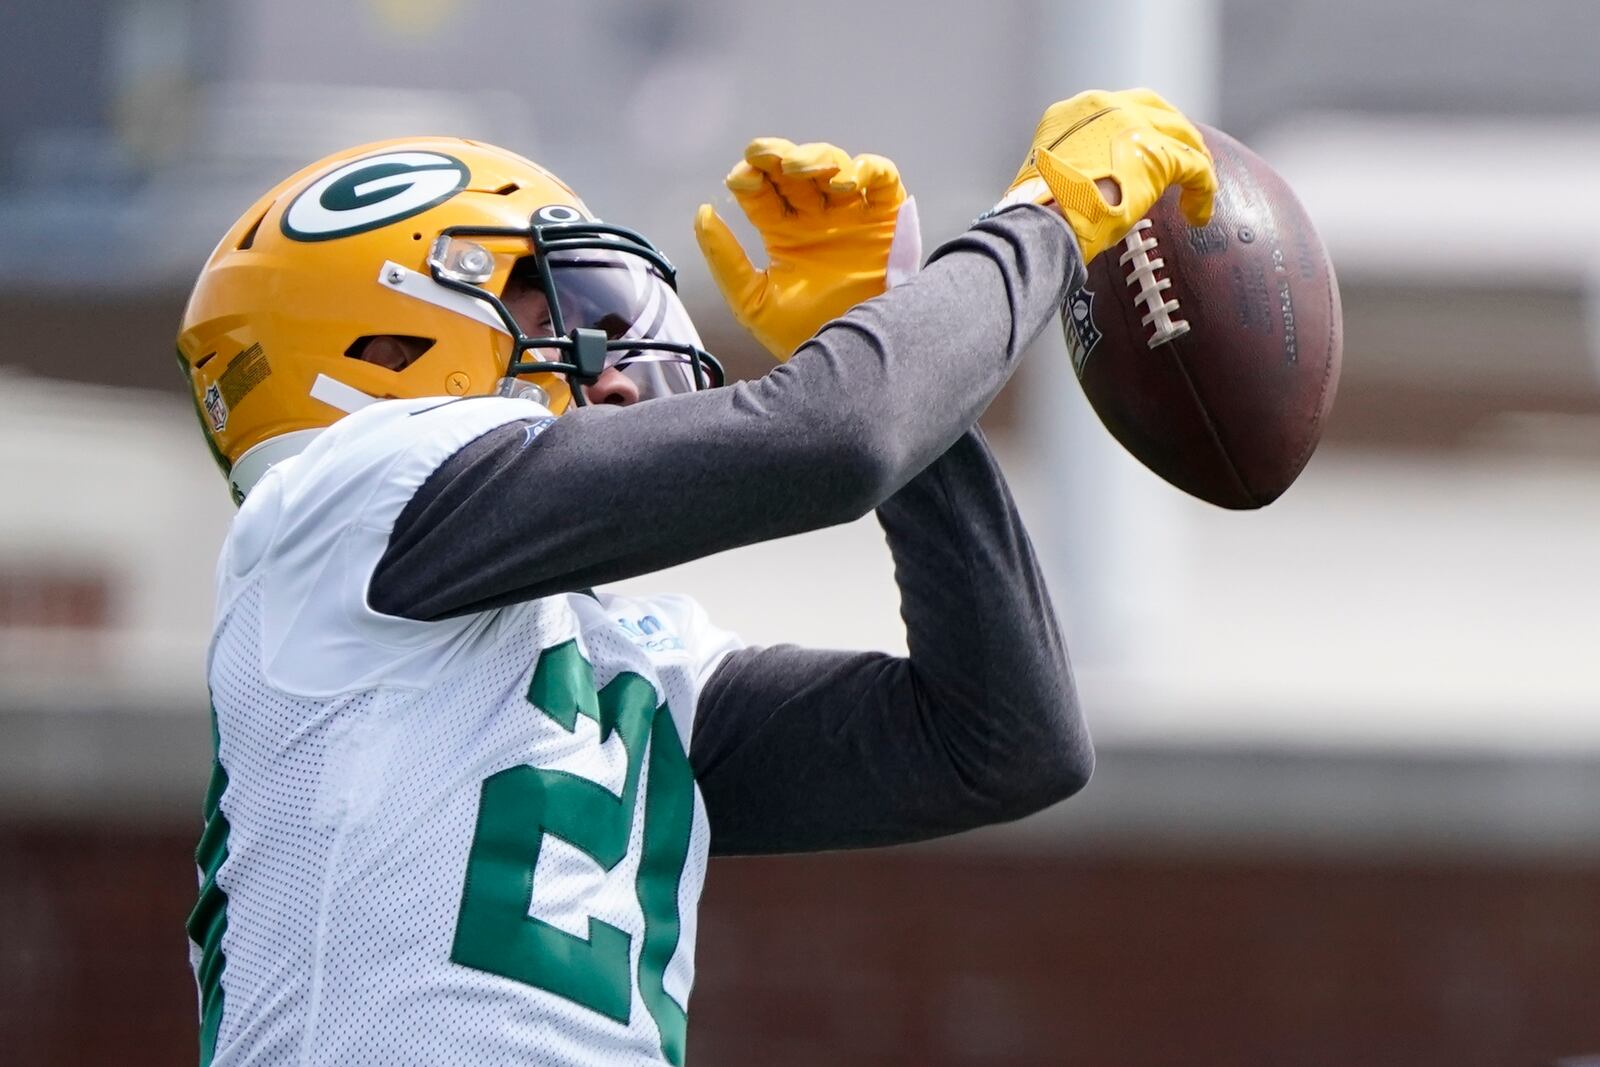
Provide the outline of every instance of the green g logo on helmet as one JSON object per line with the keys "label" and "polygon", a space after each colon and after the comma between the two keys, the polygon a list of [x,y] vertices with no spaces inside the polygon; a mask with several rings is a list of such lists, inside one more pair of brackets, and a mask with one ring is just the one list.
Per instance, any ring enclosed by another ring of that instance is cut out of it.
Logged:
{"label": "green g logo on helmet", "polygon": [[281,228],[285,236],[298,241],[315,242],[363,233],[415,215],[446,201],[465,188],[471,175],[462,161],[440,153],[420,151],[399,151],[370,156],[345,164],[315,181],[294,199],[282,216]]}

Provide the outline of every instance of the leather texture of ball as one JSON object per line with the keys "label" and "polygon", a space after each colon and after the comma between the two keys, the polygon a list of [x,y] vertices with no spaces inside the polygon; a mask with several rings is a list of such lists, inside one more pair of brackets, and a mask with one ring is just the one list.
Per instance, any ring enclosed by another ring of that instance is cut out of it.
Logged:
{"label": "leather texture of ball", "polygon": [[1342,348],[1342,321],[1337,282],[1322,241],[1290,187],[1263,159],[1225,133],[1201,125],[1200,130],[1213,156],[1219,187],[1210,224],[1191,228],[1179,210],[1174,187],[1124,240],[1090,262],[1086,285],[1070,293],[1062,309],[1063,327],[1077,376],[1102,422],[1128,451],[1165,480],[1203,500],[1231,509],[1259,508],[1279,497],[1302,471],[1320,439],[1338,385]]}

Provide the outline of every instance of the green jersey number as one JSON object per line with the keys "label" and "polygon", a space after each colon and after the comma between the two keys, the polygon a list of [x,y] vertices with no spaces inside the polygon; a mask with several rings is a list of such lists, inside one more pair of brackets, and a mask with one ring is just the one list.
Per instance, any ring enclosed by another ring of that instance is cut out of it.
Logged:
{"label": "green jersey number", "polygon": [[613,925],[590,916],[587,937],[579,937],[530,916],[535,869],[545,835],[561,838],[609,872],[625,857],[637,807],[641,770],[648,750],[648,784],[643,804],[643,844],[636,888],[645,923],[636,974],[640,995],[660,1031],[663,1054],[671,1064],[683,1063],[686,1011],[664,991],[663,975],[680,939],[678,891],[688,852],[693,810],[693,783],[688,760],[666,705],[656,707],[652,685],[638,674],[622,673],[600,690],[575,640],[542,652],[526,697],[529,703],[572,733],[580,714],[598,723],[602,744],[615,733],[627,754],[626,776],[620,797],[585,777],[523,765],[501,771],[484,780],[451,957],[454,962],[540,988],[625,1024],[629,1019],[633,985],[630,974],[631,935]]}

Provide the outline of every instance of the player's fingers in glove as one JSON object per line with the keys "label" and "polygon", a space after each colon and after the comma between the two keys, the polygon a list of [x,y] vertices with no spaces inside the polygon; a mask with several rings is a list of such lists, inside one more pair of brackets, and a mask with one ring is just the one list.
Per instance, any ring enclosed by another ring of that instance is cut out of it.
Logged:
{"label": "player's fingers in glove", "polygon": [[798,209],[794,200],[796,182],[783,174],[783,162],[797,147],[785,138],[767,137],[754,139],[746,147],[743,160],[735,165],[724,180],[748,218],[765,234],[782,225],[782,220],[797,213]]}
{"label": "player's fingers in glove", "polygon": [[793,153],[796,146],[786,138],[764,137],[752,140],[745,148],[744,157],[727,175],[725,182],[750,220],[764,230],[785,216],[793,215],[797,209],[791,200],[795,183],[783,174],[783,161]]}
{"label": "player's fingers in glove", "polygon": [[[852,192],[854,185],[854,165],[849,156],[833,145],[824,143],[795,144],[783,138],[758,138],[747,145],[744,162],[764,177],[788,214],[811,214],[831,207],[830,192]],[[837,180],[841,187],[834,191],[830,184]]]}
{"label": "player's fingers in glove", "polygon": [[1210,152],[1197,128],[1180,112],[1156,92],[1147,88],[1138,88],[1117,93],[1126,103],[1137,107],[1142,118],[1169,142],[1159,147],[1168,160],[1168,181],[1181,185],[1180,207],[1191,224],[1201,226],[1209,222],[1216,185]]}
{"label": "player's fingers in glove", "polygon": [[1161,134],[1202,154],[1209,158],[1209,151],[1197,128],[1184,115],[1161,102],[1161,106],[1141,106],[1138,110],[1140,117]]}
{"label": "player's fingers in glove", "polygon": [[736,194],[749,194],[771,189],[771,183],[764,173],[746,162],[742,161],[737,163],[724,179],[725,186]]}
{"label": "player's fingers in glove", "polygon": [[848,191],[855,187],[855,166],[850,157],[841,149],[829,143],[815,142],[793,146],[791,151],[781,160],[781,172],[787,177],[805,179],[829,185],[837,183],[839,192]]}
{"label": "player's fingers in glove", "polygon": [[[1079,192],[1082,203],[1066,202],[1077,207],[1088,219],[1111,218],[1129,225],[1149,211],[1171,185],[1180,185],[1180,208],[1193,226],[1204,226],[1210,221],[1216,178],[1210,157],[1183,142],[1152,131],[1146,132],[1114,141],[1112,147],[1113,164],[1109,178],[1122,189],[1122,201],[1112,207],[1097,189],[1092,202],[1087,200],[1087,191]],[[1063,184],[1058,175],[1071,176],[1077,174],[1047,151],[1039,154],[1040,171],[1054,187]],[[1131,178],[1141,171],[1145,177],[1130,187],[1123,178]]]}
{"label": "player's fingers in glove", "polygon": [[750,140],[744,151],[744,161],[756,170],[775,180],[782,176],[782,164],[794,151],[796,147],[794,143],[785,138],[775,137],[763,137]]}
{"label": "player's fingers in glove", "polygon": [[811,197],[799,192],[794,198],[800,208],[810,207],[822,210],[829,210],[853,201],[859,202],[858,181],[855,162],[849,155],[835,145],[817,142],[798,145],[782,165],[786,177],[810,184]]}
{"label": "player's fingers in glove", "polygon": [[733,232],[710,204],[701,204],[694,220],[696,238],[713,279],[736,315],[753,301],[760,288],[767,282],[765,273],[756,269]]}
{"label": "player's fingers in glove", "polygon": [[724,180],[724,184],[734,196],[740,207],[750,221],[764,231],[792,212],[787,203],[770,177],[746,162],[740,161],[729,173]]}
{"label": "player's fingers in glove", "polygon": [[883,156],[869,153],[856,156],[854,160],[857,181],[869,208],[897,208],[906,198],[907,194],[897,167],[891,160]]}
{"label": "player's fingers in glove", "polygon": [[1193,151],[1186,145],[1177,150],[1177,167],[1174,181],[1181,186],[1179,207],[1192,226],[1205,226],[1210,222],[1213,211],[1214,197],[1217,191],[1215,172],[1210,157]]}
{"label": "player's fingers in glove", "polygon": [[1213,200],[1217,187],[1213,163],[1208,153],[1194,149],[1186,139],[1168,138],[1163,136],[1147,147],[1161,160],[1157,172],[1162,182],[1157,195],[1172,183],[1180,186],[1180,208],[1191,225],[1203,226],[1209,223],[1213,208]]}

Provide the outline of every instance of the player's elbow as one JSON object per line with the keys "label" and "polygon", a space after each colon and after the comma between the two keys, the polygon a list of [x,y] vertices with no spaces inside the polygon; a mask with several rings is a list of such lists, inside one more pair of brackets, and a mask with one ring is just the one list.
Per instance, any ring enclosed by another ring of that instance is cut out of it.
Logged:
{"label": "player's elbow", "polygon": [[1094,769],[1093,747],[1085,737],[1081,742],[1036,761],[1025,773],[1012,775],[1000,794],[1001,812],[998,821],[1011,821],[1035,814],[1068,799],[1083,790],[1089,782]]}
{"label": "player's elbow", "polygon": [[946,694],[947,699],[927,701],[926,706],[934,711],[940,743],[969,803],[972,826],[1008,822],[1027,817],[1079,793],[1088,783],[1096,765],[1093,747],[1064,658],[1058,661],[1061,670],[1040,669],[1030,685],[1010,673],[1013,683],[983,696]]}
{"label": "player's elbow", "polygon": [[1094,772],[1095,758],[1092,743],[1085,736],[1069,750],[1053,761],[1041,788],[1041,807],[1046,807],[1065,800],[1082,791],[1088,784]]}
{"label": "player's elbow", "polygon": [[995,821],[1013,821],[1036,813],[1074,796],[1086,787],[1094,773],[1095,759],[1093,745],[1073,699],[1062,703],[1052,702],[1053,712],[1032,717],[1036,730],[1023,749],[1003,766],[997,766],[989,776],[988,792],[996,806]]}

